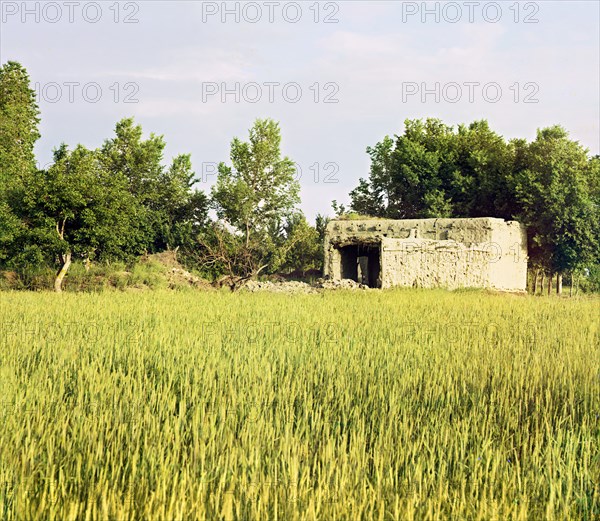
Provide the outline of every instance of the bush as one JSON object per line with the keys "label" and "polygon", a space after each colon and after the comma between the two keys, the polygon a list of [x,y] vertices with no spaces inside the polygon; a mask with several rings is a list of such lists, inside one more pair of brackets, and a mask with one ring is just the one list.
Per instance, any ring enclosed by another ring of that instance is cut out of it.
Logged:
{"label": "bush", "polygon": [[50,267],[38,266],[32,266],[18,271],[14,289],[25,289],[35,291],[49,290],[53,288],[55,276],[55,272]]}
{"label": "bush", "polygon": [[592,265],[585,270],[584,273],[579,275],[577,281],[581,290],[586,293],[600,293],[600,264]]}

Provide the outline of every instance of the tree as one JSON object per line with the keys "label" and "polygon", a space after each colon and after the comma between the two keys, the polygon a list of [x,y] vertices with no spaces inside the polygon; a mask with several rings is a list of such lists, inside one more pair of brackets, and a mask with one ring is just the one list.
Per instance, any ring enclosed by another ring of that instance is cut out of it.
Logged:
{"label": "tree", "polygon": [[308,271],[320,269],[321,257],[321,246],[317,229],[309,224],[302,212],[297,212],[288,217],[280,228],[274,230],[271,236],[273,241],[272,248],[272,258],[270,265],[271,271],[280,271],[302,273],[303,275]]}
{"label": "tree", "polygon": [[207,226],[210,203],[209,199],[203,191],[195,190],[193,187],[197,180],[192,169],[191,159],[190,155],[179,155],[173,159],[172,165],[159,176],[158,198],[159,204],[153,205],[154,217],[156,231],[153,248],[156,251],[181,247],[192,248],[198,233]]}
{"label": "tree", "polygon": [[469,125],[459,125],[457,131],[436,119],[406,120],[404,134],[396,137],[395,142],[387,135],[381,143],[367,149],[372,160],[369,180],[360,179],[359,184],[350,194],[352,210],[362,214],[391,218],[461,217],[495,216],[508,218],[512,208],[508,188],[513,156],[512,151],[503,138],[492,131],[485,120],[473,122]]}
{"label": "tree", "polygon": [[597,207],[600,206],[600,155],[596,155],[589,159],[588,170],[586,174],[586,178],[590,193],[593,202]]}
{"label": "tree", "polygon": [[25,69],[17,62],[10,61],[0,68],[0,188],[5,188],[33,171],[35,167],[34,144],[40,136],[38,126],[40,121],[38,108],[35,98],[35,93],[30,87],[29,77]]}
{"label": "tree", "polygon": [[211,223],[201,231],[197,238],[198,246],[190,255],[195,263],[203,273],[211,278],[216,279],[221,283],[227,282],[232,290],[238,289],[254,272],[254,261],[251,257],[251,251],[244,247],[244,241],[241,235],[232,233],[222,222],[217,221]]}
{"label": "tree", "polygon": [[359,181],[359,185],[350,194],[352,209],[356,212],[363,215],[380,216],[387,214],[391,198],[394,142],[391,137],[387,136],[373,147],[367,147],[367,152],[371,158],[370,176],[368,181],[362,178]]}
{"label": "tree", "polygon": [[523,169],[514,174],[515,195],[521,210],[517,216],[528,228],[529,255],[533,263],[542,267],[550,275],[559,274],[559,281],[563,273],[574,270],[598,259],[600,250],[600,213],[594,201],[593,187],[597,182],[598,171],[594,163],[588,160],[587,151],[578,143],[569,139],[567,131],[558,125],[538,131],[536,140],[529,145]]}
{"label": "tree", "polygon": [[21,223],[9,206],[6,201],[0,200],[0,265],[4,264],[11,256],[11,246],[14,246],[15,239],[21,231]]}
{"label": "tree", "polygon": [[102,164],[107,171],[119,176],[125,176],[129,192],[133,195],[140,205],[139,221],[136,235],[132,238],[140,248],[153,252],[192,244],[200,228],[206,225],[209,208],[208,198],[203,192],[194,190],[193,186],[196,182],[189,155],[180,155],[174,158],[169,168],[163,166],[165,143],[163,137],[152,134],[144,141],[142,127],[135,124],[133,118],[125,118],[117,123],[114,138],[106,140],[101,150]]}
{"label": "tree", "polygon": [[91,151],[80,145],[71,152],[64,143],[54,152],[54,164],[46,171],[39,171],[30,177],[26,183],[23,204],[24,218],[28,224],[31,237],[36,237],[49,257],[59,257],[59,268],[55,279],[54,290],[60,293],[62,284],[74,257],[105,259],[123,259],[128,252],[138,254],[142,252],[130,249],[130,238],[135,235],[140,207],[134,196],[129,192],[127,179],[103,168],[99,151]]}
{"label": "tree", "polygon": [[295,165],[287,156],[282,158],[280,149],[281,137],[279,126],[275,121],[268,119],[262,120],[258,119],[249,132],[249,142],[243,142],[235,137],[231,144],[231,167],[223,163],[219,164],[217,181],[211,192],[218,217],[228,226],[240,233],[243,238],[242,246],[254,261],[252,267],[253,276],[257,274],[268,266],[269,246],[272,242],[269,232],[274,224],[281,221],[292,213],[299,200],[299,185],[295,178]]}
{"label": "tree", "polygon": [[152,133],[146,141],[142,139],[143,132],[141,125],[135,125],[133,118],[125,118],[118,122],[115,128],[115,137],[105,141],[101,149],[101,159],[103,167],[106,171],[117,177],[124,177],[127,182],[127,188],[132,196],[136,199],[140,206],[136,233],[130,238],[136,248],[151,250],[156,237],[156,221],[158,220],[155,212],[161,205],[159,194],[160,180],[163,173],[162,161],[165,144],[163,138]]}
{"label": "tree", "polygon": [[15,214],[14,208],[18,208],[22,195],[23,180],[35,171],[34,145],[39,137],[38,127],[40,120],[34,92],[31,88],[27,72],[19,63],[10,61],[0,68],[0,264],[4,264],[17,254],[19,250],[16,245],[22,232],[22,224]]}
{"label": "tree", "polygon": [[287,241],[284,247],[286,252],[286,261],[284,265],[287,269],[304,274],[310,271],[322,270],[323,243],[321,242],[319,232],[315,227],[311,226],[303,215],[299,214],[295,219],[290,221],[286,230]]}
{"label": "tree", "polygon": [[326,228],[330,221],[329,218],[321,214],[317,214],[315,221],[315,228],[317,232],[318,236],[319,254],[319,264],[318,268],[322,273],[324,266],[325,254],[324,247]]}
{"label": "tree", "polygon": [[511,218],[512,195],[509,189],[509,181],[513,163],[513,151],[503,138],[491,130],[486,120],[480,120],[467,125],[459,125],[456,137],[456,154],[453,168],[453,176],[446,184],[449,198],[452,202],[453,215],[459,217],[494,217]]}
{"label": "tree", "polygon": [[395,137],[395,142],[388,136],[375,146],[366,149],[371,158],[371,167],[369,180],[361,179],[357,188],[350,193],[352,210],[360,214],[399,219],[449,216],[453,211],[446,191],[445,183],[450,176],[454,154],[454,148],[452,129],[435,119],[429,119],[424,122],[420,120],[406,120],[404,135]]}

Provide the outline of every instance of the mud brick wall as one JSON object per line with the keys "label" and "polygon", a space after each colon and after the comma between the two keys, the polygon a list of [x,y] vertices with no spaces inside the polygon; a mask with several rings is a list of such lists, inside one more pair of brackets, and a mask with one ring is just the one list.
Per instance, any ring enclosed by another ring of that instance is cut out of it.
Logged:
{"label": "mud brick wall", "polygon": [[524,291],[526,287],[527,255],[525,229],[519,222],[493,218],[468,219],[362,220],[332,220],[327,227],[324,244],[325,254],[324,276],[334,279],[341,279],[354,271],[348,269],[358,255],[368,256],[370,263],[379,263],[376,270],[371,269],[378,277],[374,287],[388,288],[393,286],[442,287],[453,289],[463,287],[480,287],[511,291]]}

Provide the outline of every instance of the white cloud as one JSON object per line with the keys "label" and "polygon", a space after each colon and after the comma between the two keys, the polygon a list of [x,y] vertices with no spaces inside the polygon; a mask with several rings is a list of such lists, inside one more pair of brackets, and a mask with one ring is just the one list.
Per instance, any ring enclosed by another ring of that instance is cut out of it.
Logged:
{"label": "white cloud", "polygon": [[139,69],[120,69],[107,70],[99,74],[106,76],[113,76],[126,77],[132,79],[143,79],[170,82],[194,82],[199,83],[207,81],[228,81],[232,80],[239,81],[249,80],[252,76],[251,72],[253,60],[250,52],[230,51],[209,47],[192,47],[183,49],[176,49],[164,52],[156,56],[154,61],[161,64],[156,66]]}

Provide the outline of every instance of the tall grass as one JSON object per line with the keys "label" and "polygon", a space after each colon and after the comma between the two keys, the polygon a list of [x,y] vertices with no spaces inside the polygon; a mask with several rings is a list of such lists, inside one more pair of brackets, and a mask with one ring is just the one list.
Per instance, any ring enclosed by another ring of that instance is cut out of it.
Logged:
{"label": "tall grass", "polygon": [[594,520],[600,518],[600,393],[599,300],[518,297],[469,292],[401,290],[307,295],[200,293],[0,294],[0,520],[157,519],[324,520],[453,519]]}

